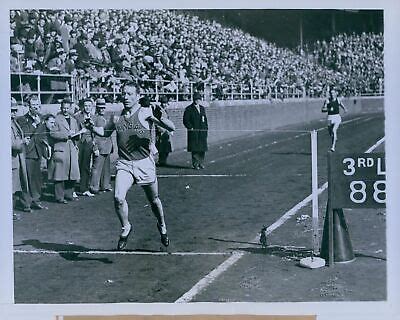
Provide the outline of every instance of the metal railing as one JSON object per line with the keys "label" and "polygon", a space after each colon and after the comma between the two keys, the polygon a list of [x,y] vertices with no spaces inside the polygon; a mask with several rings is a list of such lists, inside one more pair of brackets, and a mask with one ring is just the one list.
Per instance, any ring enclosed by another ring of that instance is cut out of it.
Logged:
{"label": "metal railing", "polygon": [[[189,81],[154,79],[135,79],[141,88],[142,93],[150,95],[153,100],[157,100],[159,96],[164,95],[169,97],[170,101],[191,101],[193,97],[193,93],[196,91],[202,95],[202,99],[207,101],[218,100],[259,100],[263,99],[274,100],[309,98],[324,97],[327,90],[315,90],[297,86],[270,86],[258,84],[253,84],[252,82],[242,83],[214,83],[206,81],[197,82]],[[11,73],[11,94],[18,101],[24,102],[27,96],[34,94],[38,96],[41,102],[46,104],[55,103],[66,95],[69,95],[75,103],[81,99],[90,96],[94,98],[101,97],[105,98],[107,102],[115,102],[119,100],[119,96],[121,92],[120,88],[125,78],[119,78],[115,77],[108,81],[97,84],[85,77],[79,77],[74,75],[62,74]],[[383,81],[382,81],[378,92],[365,92],[358,95],[363,96],[380,96],[384,95]]]}
{"label": "metal railing", "polygon": [[18,101],[24,102],[30,95],[37,95],[41,103],[49,104],[57,102],[58,99],[70,95],[74,101],[78,98],[76,97],[77,91],[77,80],[74,75],[64,74],[54,74],[32,73],[11,73],[11,95]]}
{"label": "metal railing", "polygon": [[[195,82],[191,81],[164,80],[146,79],[137,79],[138,84],[142,88],[142,92],[149,95],[158,96],[164,95],[169,97],[173,101],[188,101],[192,100],[194,91],[198,91],[202,96],[203,100],[238,100],[261,99],[278,99],[305,98],[305,88],[297,88],[293,86],[289,87],[271,87],[264,85],[254,85],[250,83],[246,84],[230,83]],[[112,96],[111,100],[116,101],[118,99],[120,83],[126,79],[123,78],[114,78],[114,84],[110,85],[106,88],[102,87],[99,91],[98,87],[94,88],[90,80],[88,80],[87,89],[87,96]]]}

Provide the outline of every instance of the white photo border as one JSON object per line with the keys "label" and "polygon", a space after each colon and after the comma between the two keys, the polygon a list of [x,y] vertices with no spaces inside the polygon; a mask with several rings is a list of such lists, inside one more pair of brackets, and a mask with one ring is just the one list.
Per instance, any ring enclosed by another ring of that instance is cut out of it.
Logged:
{"label": "white photo border", "polygon": [[289,9],[384,9],[385,91],[385,116],[387,176],[387,195],[389,200],[387,206],[387,302],[333,302],[269,303],[199,303],[177,304],[156,303],[148,304],[130,304],[126,303],[112,304],[24,305],[14,304],[13,235],[11,184],[11,167],[10,154],[6,152],[2,153],[0,171],[1,190],[0,197],[1,210],[0,219],[0,319],[44,320],[55,319],[55,315],[100,315],[161,314],[211,314],[298,315],[317,314],[319,319],[393,319],[400,314],[399,302],[400,298],[400,249],[396,246],[400,245],[400,220],[399,216],[400,202],[400,148],[400,70],[399,66],[400,54],[400,37],[397,32],[400,28],[400,2],[396,0],[319,1],[307,0],[283,0],[278,2],[254,0],[237,0],[223,1],[219,0],[187,1],[154,0],[138,1],[117,1],[93,0],[77,2],[63,0],[51,1],[3,0],[0,5],[0,71],[1,75],[0,100],[5,112],[0,118],[1,137],[3,138],[1,145],[4,150],[10,150],[10,118],[9,114],[10,92],[9,51],[9,10],[20,8],[46,8],[50,9],[67,8],[81,9],[108,8],[130,8],[134,9],[145,8],[201,8],[216,9],[220,8]]}

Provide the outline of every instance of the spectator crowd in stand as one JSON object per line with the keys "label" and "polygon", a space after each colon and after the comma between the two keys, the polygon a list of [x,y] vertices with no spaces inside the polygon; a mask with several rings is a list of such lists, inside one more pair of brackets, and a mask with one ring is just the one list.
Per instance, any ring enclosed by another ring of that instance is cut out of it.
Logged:
{"label": "spectator crowd in stand", "polygon": [[383,54],[384,43],[383,34],[372,34],[362,33],[361,35],[351,34],[353,35],[340,34],[332,37],[329,42],[323,41],[317,41],[314,46],[313,55],[315,62],[337,72],[341,75],[339,86],[348,94],[356,94],[362,92],[378,92],[382,90],[382,82],[384,77]]}
{"label": "spectator crowd in stand", "polygon": [[314,51],[299,54],[252,36],[238,29],[227,28],[214,21],[202,20],[198,17],[175,10],[11,10],[11,72],[74,74],[90,79],[93,91],[110,92],[118,86],[118,77],[142,81],[143,91],[155,86],[146,80],[165,80],[165,91],[190,91],[189,81],[195,83],[195,90],[204,90],[204,83],[213,83],[217,93],[222,99],[227,83],[243,84],[246,88],[263,86],[269,90],[273,88],[291,88],[310,91],[316,96],[323,94],[325,85],[334,84],[348,95],[369,91],[378,91],[383,78],[383,34],[341,35],[334,36],[329,42],[316,42]]}

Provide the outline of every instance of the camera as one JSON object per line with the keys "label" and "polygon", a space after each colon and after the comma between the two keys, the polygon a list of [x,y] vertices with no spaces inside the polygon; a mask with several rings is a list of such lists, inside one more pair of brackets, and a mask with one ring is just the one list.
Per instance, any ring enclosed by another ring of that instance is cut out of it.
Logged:
{"label": "camera", "polygon": [[89,129],[93,127],[94,125],[93,121],[89,118],[86,118],[84,122],[84,126]]}

